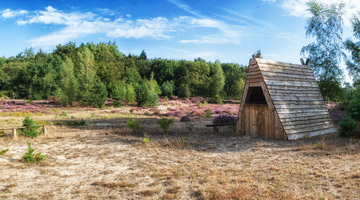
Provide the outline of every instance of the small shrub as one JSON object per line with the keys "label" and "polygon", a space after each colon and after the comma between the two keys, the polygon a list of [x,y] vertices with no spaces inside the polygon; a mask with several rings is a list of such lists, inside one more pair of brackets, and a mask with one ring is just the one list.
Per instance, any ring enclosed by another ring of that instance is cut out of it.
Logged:
{"label": "small shrub", "polygon": [[351,116],[347,115],[342,118],[339,123],[339,136],[342,137],[349,137],[353,136],[356,132],[357,130],[358,124],[355,119],[354,120]]}
{"label": "small shrub", "polygon": [[46,157],[48,156],[46,155],[42,155],[40,152],[35,154],[34,151],[36,150],[31,147],[31,143],[28,142],[28,152],[23,155],[22,160],[28,163],[35,163],[42,160]]}
{"label": "small shrub", "polygon": [[72,115],[71,116],[70,118],[72,119],[75,119],[76,117]]}
{"label": "small shrub", "polygon": [[134,109],[131,109],[129,110],[131,114],[133,113]]}
{"label": "small shrub", "polygon": [[120,100],[116,100],[118,101],[113,101],[112,104],[114,107],[121,107],[122,105],[122,101]]}
{"label": "small shrub", "polygon": [[190,133],[194,127],[194,124],[190,123],[188,123],[187,122],[186,127],[189,131]]}
{"label": "small shrub", "polygon": [[205,100],[204,102],[204,106],[208,106],[208,102]]}
{"label": "small shrub", "polygon": [[169,129],[170,125],[174,122],[174,119],[172,118],[164,118],[157,120],[157,122],[163,130],[164,134],[168,134],[169,133]]}
{"label": "small shrub", "polygon": [[349,102],[346,106],[346,110],[351,116],[353,118],[357,120],[360,120],[360,87],[354,91],[354,96]]}
{"label": "small shrub", "polygon": [[96,117],[96,113],[94,112],[92,113],[91,114],[91,118],[95,118]]}
{"label": "small shrub", "polygon": [[206,110],[205,113],[205,117],[210,118],[212,115],[210,110]]}
{"label": "small shrub", "polygon": [[24,125],[25,127],[22,132],[23,135],[32,138],[34,138],[42,134],[43,130],[39,131],[38,132],[38,128],[41,126],[35,125],[35,124],[33,120],[28,116],[24,119],[23,123],[23,127]]}
{"label": "small shrub", "polygon": [[198,107],[202,107],[203,104],[200,102],[198,102],[197,105]]}
{"label": "small shrub", "polygon": [[188,122],[192,120],[188,117],[190,116],[184,116],[180,118],[180,122]]}
{"label": "small shrub", "polygon": [[213,124],[235,124],[237,120],[237,117],[229,115],[220,115],[216,117],[213,120]]}
{"label": "small shrub", "polygon": [[151,142],[151,139],[145,134],[144,133],[143,143],[146,143],[144,144],[149,143]]}
{"label": "small shrub", "polygon": [[126,122],[129,128],[135,133],[139,132],[141,128],[140,125],[139,121],[134,119],[134,118],[127,120]]}
{"label": "small shrub", "polygon": [[65,111],[63,111],[60,115],[60,116],[67,117],[68,115],[69,114]]}
{"label": "small shrub", "polygon": [[9,149],[5,149],[0,151],[0,155],[4,155],[5,153],[9,151]]}

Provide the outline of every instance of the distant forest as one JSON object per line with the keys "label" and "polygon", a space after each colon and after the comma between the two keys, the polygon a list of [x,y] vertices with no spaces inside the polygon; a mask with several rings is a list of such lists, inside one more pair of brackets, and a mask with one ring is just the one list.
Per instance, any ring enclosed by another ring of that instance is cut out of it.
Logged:
{"label": "distant forest", "polygon": [[115,43],[101,43],[95,44],[89,43],[78,46],[71,42],[65,45],[59,45],[50,53],[46,53],[40,50],[36,54],[32,49],[28,49],[14,57],[0,57],[0,97],[36,100],[54,97],[60,100],[64,105],[71,105],[76,101],[85,106],[101,107],[107,97],[117,100],[119,104],[126,102],[130,103],[136,101],[141,105],[146,105],[149,100],[157,103],[158,96],[165,96],[170,97],[174,95],[180,97],[198,96],[209,97],[218,102],[225,98],[239,99],[242,95],[246,74],[246,67],[233,63],[207,62],[199,57],[193,61],[166,59],[158,58],[148,59],[145,50],[138,55],[125,55],[121,53]]}

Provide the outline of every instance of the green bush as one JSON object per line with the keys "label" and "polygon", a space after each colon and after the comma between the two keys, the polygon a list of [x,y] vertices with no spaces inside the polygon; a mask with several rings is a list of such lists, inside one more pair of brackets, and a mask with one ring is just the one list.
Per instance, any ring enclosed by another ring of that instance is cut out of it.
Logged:
{"label": "green bush", "polygon": [[205,100],[204,102],[204,106],[208,106],[208,102]]}
{"label": "green bush", "polygon": [[115,100],[117,101],[113,101],[112,104],[114,107],[121,107],[122,105],[122,101],[120,100]]}
{"label": "green bush", "polygon": [[110,89],[111,90],[110,95],[110,97],[116,100],[120,101],[124,101],[128,103],[129,103],[135,102],[136,96],[136,94],[133,86],[124,82],[120,82],[118,86],[114,86],[112,85]]}
{"label": "green bush", "polygon": [[149,143],[151,142],[151,139],[145,134],[144,133],[143,143],[146,143],[144,144]]}
{"label": "green bush", "polygon": [[164,118],[157,120],[157,122],[163,130],[164,134],[168,134],[169,133],[169,129],[170,125],[174,122],[174,119],[173,118],[167,119],[169,118]]}
{"label": "green bush", "polygon": [[347,105],[346,106],[346,111],[355,119],[360,121],[360,87],[354,91],[354,97],[350,99]]}
{"label": "green bush", "polygon": [[156,93],[155,91],[151,90],[149,92],[148,100],[146,106],[151,107],[156,107],[158,105],[159,97]]}
{"label": "green bush", "polygon": [[125,92],[126,90],[125,97],[126,102],[131,103],[136,101],[136,94],[135,90],[133,86],[129,84],[126,84],[125,87]]}
{"label": "green bush", "polygon": [[161,86],[162,95],[167,97],[171,97],[173,94],[174,89],[175,87],[173,82],[165,81],[167,82],[164,82]]}
{"label": "green bush", "polygon": [[156,92],[150,89],[150,88],[145,82],[141,82],[136,88],[136,100],[138,104],[139,107],[147,106],[149,107],[153,107],[157,106],[159,98]]}
{"label": "green bush", "polygon": [[186,125],[186,127],[189,131],[190,133],[194,127],[194,124],[187,122]]}
{"label": "green bush", "polygon": [[338,124],[339,124],[340,128],[339,129],[339,136],[342,137],[350,137],[354,135],[356,133],[358,125],[357,121],[350,116],[348,115],[347,115],[343,117]]}
{"label": "green bush", "polygon": [[106,87],[101,81],[99,81],[95,83],[89,91],[89,92],[84,93],[81,98],[80,104],[84,106],[91,106],[95,108],[101,108],[105,106],[105,103],[108,95]]}
{"label": "green bush", "polygon": [[5,149],[0,151],[0,155],[2,155],[9,151],[9,149]]}
{"label": "green bush", "polygon": [[210,118],[212,115],[210,110],[206,110],[205,113],[205,117]]}
{"label": "green bush", "polygon": [[32,138],[34,138],[42,134],[43,132],[43,130],[38,131],[38,130],[40,126],[36,125],[35,124],[33,120],[28,116],[26,116],[23,122],[23,126],[25,126],[26,127],[22,130],[22,134],[25,136]]}
{"label": "green bush", "polygon": [[139,132],[141,128],[140,123],[139,121],[134,119],[134,118],[127,120],[126,122],[128,126],[131,130],[133,130],[134,133],[138,133]]}
{"label": "green bush", "polygon": [[47,155],[42,155],[40,152],[35,154],[34,151],[36,150],[31,147],[31,143],[28,143],[28,152],[23,155],[22,160],[23,160],[28,163],[35,163],[39,161],[44,160],[45,157],[47,157]]}
{"label": "green bush", "polygon": [[59,115],[62,116],[67,117],[68,115],[69,114],[65,111],[64,111]]}
{"label": "green bush", "polygon": [[105,104],[107,97],[108,94],[106,88],[105,84],[104,84],[101,82],[97,82],[94,87],[92,91],[91,100],[90,106],[91,105],[96,108],[101,108],[105,106]]}
{"label": "green bush", "polygon": [[190,93],[189,85],[187,84],[182,84],[178,89],[178,96],[181,97],[187,98],[191,96],[191,91]]}
{"label": "green bush", "polygon": [[345,91],[342,87],[340,82],[341,81],[329,79],[331,80],[322,80],[318,81],[318,85],[321,93],[325,100],[328,101],[340,102],[344,100],[345,95]]}

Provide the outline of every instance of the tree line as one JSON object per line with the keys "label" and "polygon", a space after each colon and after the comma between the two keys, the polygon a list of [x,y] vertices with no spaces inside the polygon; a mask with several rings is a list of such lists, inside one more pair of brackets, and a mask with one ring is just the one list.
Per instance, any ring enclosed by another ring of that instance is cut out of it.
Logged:
{"label": "tree line", "polygon": [[115,43],[88,43],[77,46],[72,41],[64,45],[59,45],[50,53],[46,53],[40,50],[36,53],[30,48],[12,57],[0,57],[0,97],[5,97],[35,100],[56,97],[65,105],[71,105],[78,101],[81,105],[99,107],[103,106],[106,98],[111,98],[116,100],[119,105],[123,102],[131,103],[136,101],[141,106],[155,106],[160,95],[168,97],[173,95],[184,97],[196,96],[209,97],[218,102],[225,98],[239,99],[242,95],[246,74],[246,67],[232,63],[208,62],[200,58],[191,61],[155,58],[156,59],[148,59],[145,50],[138,55],[125,55],[121,53]]}

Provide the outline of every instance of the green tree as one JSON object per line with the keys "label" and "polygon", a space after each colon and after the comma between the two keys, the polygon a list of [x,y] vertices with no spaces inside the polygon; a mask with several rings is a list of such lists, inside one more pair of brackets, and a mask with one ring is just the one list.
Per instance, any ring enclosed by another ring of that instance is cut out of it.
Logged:
{"label": "green tree", "polygon": [[11,85],[11,89],[17,93],[16,96],[21,98],[34,99],[45,99],[56,94],[56,92],[58,89],[58,65],[53,63],[55,59],[54,59],[52,55],[44,53],[40,50],[36,55],[35,58],[31,58],[30,61],[22,61],[27,64],[24,66],[17,72],[16,77],[13,77]]}
{"label": "green tree", "polygon": [[79,98],[81,104],[86,106],[89,105],[89,98],[92,94],[91,93],[96,83],[96,73],[94,68],[95,62],[94,56],[91,52],[87,47],[82,47],[78,53],[77,51],[77,66],[76,64],[77,78],[79,83],[79,87],[78,100]]}
{"label": "green tree", "polygon": [[227,96],[231,98],[240,99],[242,98],[245,83],[247,67],[243,66],[238,65],[240,64],[227,63],[223,63],[222,66],[224,73],[225,77],[225,81],[224,90]]}
{"label": "green tree", "polygon": [[337,4],[330,5],[322,4],[315,1],[310,1],[308,4],[308,9],[312,16],[307,20],[306,33],[306,37],[314,37],[316,41],[309,44],[301,49],[302,54],[307,54],[310,59],[310,65],[319,80],[330,80],[332,79],[339,80],[342,75],[342,71],[339,66],[342,55],[342,28],[343,22],[342,18],[344,5],[343,3],[336,5]]}
{"label": "green tree", "polygon": [[210,87],[211,89],[210,93],[212,97],[216,97],[220,95],[220,94],[223,90],[225,82],[225,78],[221,65],[219,61],[216,61],[212,68],[211,85]]}
{"label": "green tree", "polygon": [[327,80],[323,79],[318,81],[318,85],[323,97],[325,101],[331,101],[340,102],[344,100],[345,96],[345,90],[342,88],[341,83],[340,81],[333,79],[329,79]]}
{"label": "green tree", "polygon": [[88,105],[90,105],[96,108],[101,108],[105,106],[105,103],[108,95],[105,84],[104,84],[100,81],[96,81],[94,85],[91,89],[88,97],[87,95],[86,98],[82,100],[87,102],[85,103]]}
{"label": "green tree", "polygon": [[165,82],[161,85],[161,87],[162,95],[165,96],[169,97],[172,96],[174,89],[175,86],[174,85],[173,81],[167,81]]}
{"label": "green tree", "polygon": [[139,107],[146,106],[150,107],[154,107],[157,106],[158,102],[158,98],[159,99],[157,94],[154,90],[150,89],[149,85],[145,82],[147,81],[141,81],[137,87],[136,88],[136,100],[138,104]]}
{"label": "green tree", "polygon": [[353,79],[354,83],[360,82],[360,22],[359,17],[360,15],[356,15],[358,16],[354,16],[352,20],[353,34],[357,41],[355,42],[350,39],[347,39],[344,44],[346,49],[351,52],[351,59],[346,59],[346,64],[349,71]]}
{"label": "green tree", "polygon": [[149,86],[149,89],[155,92],[156,92],[156,94],[160,95],[161,93],[161,89],[157,82],[154,78],[154,73],[152,72],[149,80],[145,79],[146,84]]}
{"label": "green tree", "polygon": [[74,70],[74,66],[72,60],[65,56],[65,60],[62,64],[60,75],[60,81],[59,88],[60,86],[59,94],[60,100],[63,104],[68,105],[72,105],[73,102],[76,101],[78,94],[78,90],[79,86],[77,78],[75,77]]}

